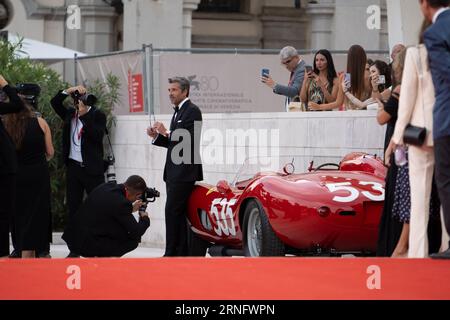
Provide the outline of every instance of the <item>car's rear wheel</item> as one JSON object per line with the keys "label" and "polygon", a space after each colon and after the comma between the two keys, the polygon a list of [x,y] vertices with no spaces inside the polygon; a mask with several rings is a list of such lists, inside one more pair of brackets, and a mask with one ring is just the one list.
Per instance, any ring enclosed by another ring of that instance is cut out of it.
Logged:
{"label": "car's rear wheel", "polygon": [[257,200],[251,200],[246,207],[244,215],[244,252],[245,256],[257,257],[260,256],[284,256],[285,252],[284,244],[280,241],[274,232],[270,224],[266,214]]}
{"label": "car's rear wheel", "polygon": [[208,248],[209,247],[209,243],[200,238],[199,236],[194,233],[189,225],[188,224],[187,231],[187,240],[188,252],[188,256],[205,256]]}

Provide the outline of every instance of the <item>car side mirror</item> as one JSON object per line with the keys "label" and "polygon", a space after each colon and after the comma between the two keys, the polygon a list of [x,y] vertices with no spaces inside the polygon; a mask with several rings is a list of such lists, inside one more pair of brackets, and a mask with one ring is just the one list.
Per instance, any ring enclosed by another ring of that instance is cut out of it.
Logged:
{"label": "car side mirror", "polygon": [[283,172],[287,175],[291,175],[295,172],[295,168],[293,164],[294,163],[287,163],[283,168]]}
{"label": "car side mirror", "polygon": [[227,181],[225,180],[220,180],[217,184],[216,189],[217,187],[218,192],[223,193],[221,194],[226,194],[230,192],[231,192],[231,188]]}

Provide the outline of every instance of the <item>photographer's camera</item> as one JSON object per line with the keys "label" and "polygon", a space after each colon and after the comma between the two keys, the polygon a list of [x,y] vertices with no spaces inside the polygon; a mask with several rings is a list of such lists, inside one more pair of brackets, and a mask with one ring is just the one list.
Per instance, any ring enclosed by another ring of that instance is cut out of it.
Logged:
{"label": "photographer's camera", "polygon": [[140,199],[143,203],[142,204],[139,208],[139,213],[144,213],[146,210],[148,203],[153,202],[157,199],[156,198],[160,196],[160,193],[154,188],[146,188],[146,189],[142,194],[140,198]]}

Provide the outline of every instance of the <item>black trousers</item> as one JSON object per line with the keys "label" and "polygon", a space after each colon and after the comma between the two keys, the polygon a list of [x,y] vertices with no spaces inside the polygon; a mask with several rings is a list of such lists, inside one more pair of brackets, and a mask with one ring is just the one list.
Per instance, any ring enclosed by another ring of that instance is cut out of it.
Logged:
{"label": "black trousers", "polygon": [[166,247],[164,256],[187,256],[188,252],[187,247],[187,222],[186,224],[187,206],[188,200],[191,194],[195,184],[195,182],[179,182],[181,183],[166,182],[167,199],[165,209],[166,239]]}
{"label": "black trousers", "polygon": [[81,166],[73,161],[69,160],[67,168],[67,186],[66,193],[67,203],[69,211],[69,219],[75,215],[83,201],[84,194],[85,190],[88,195],[94,188],[103,183],[104,183],[104,175],[91,175],[86,172],[86,168]]}
{"label": "black trousers", "polygon": [[12,215],[14,211],[15,195],[16,185],[16,176],[11,174],[2,175],[0,177],[0,257],[9,255],[10,248],[9,247],[9,236],[10,224],[12,220]]}
{"label": "black trousers", "polygon": [[447,231],[450,235],[450,135],[442,138],[436,139],[434,140],[435,162],[435,173],[436,183],[442,207],[445,224]]}

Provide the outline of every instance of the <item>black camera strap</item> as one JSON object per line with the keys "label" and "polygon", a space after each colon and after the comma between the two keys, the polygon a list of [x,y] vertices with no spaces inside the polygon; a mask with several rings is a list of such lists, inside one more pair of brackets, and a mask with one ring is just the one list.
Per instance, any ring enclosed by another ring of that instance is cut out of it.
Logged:
{"label": "black camera strap", "polygon": [[110,155],[112,156],[112,161],[115,162],[115,158],[112,145],[110,138],[109,133],[107,128],[105,128],[105,133],[107,138],[110,151]]}

